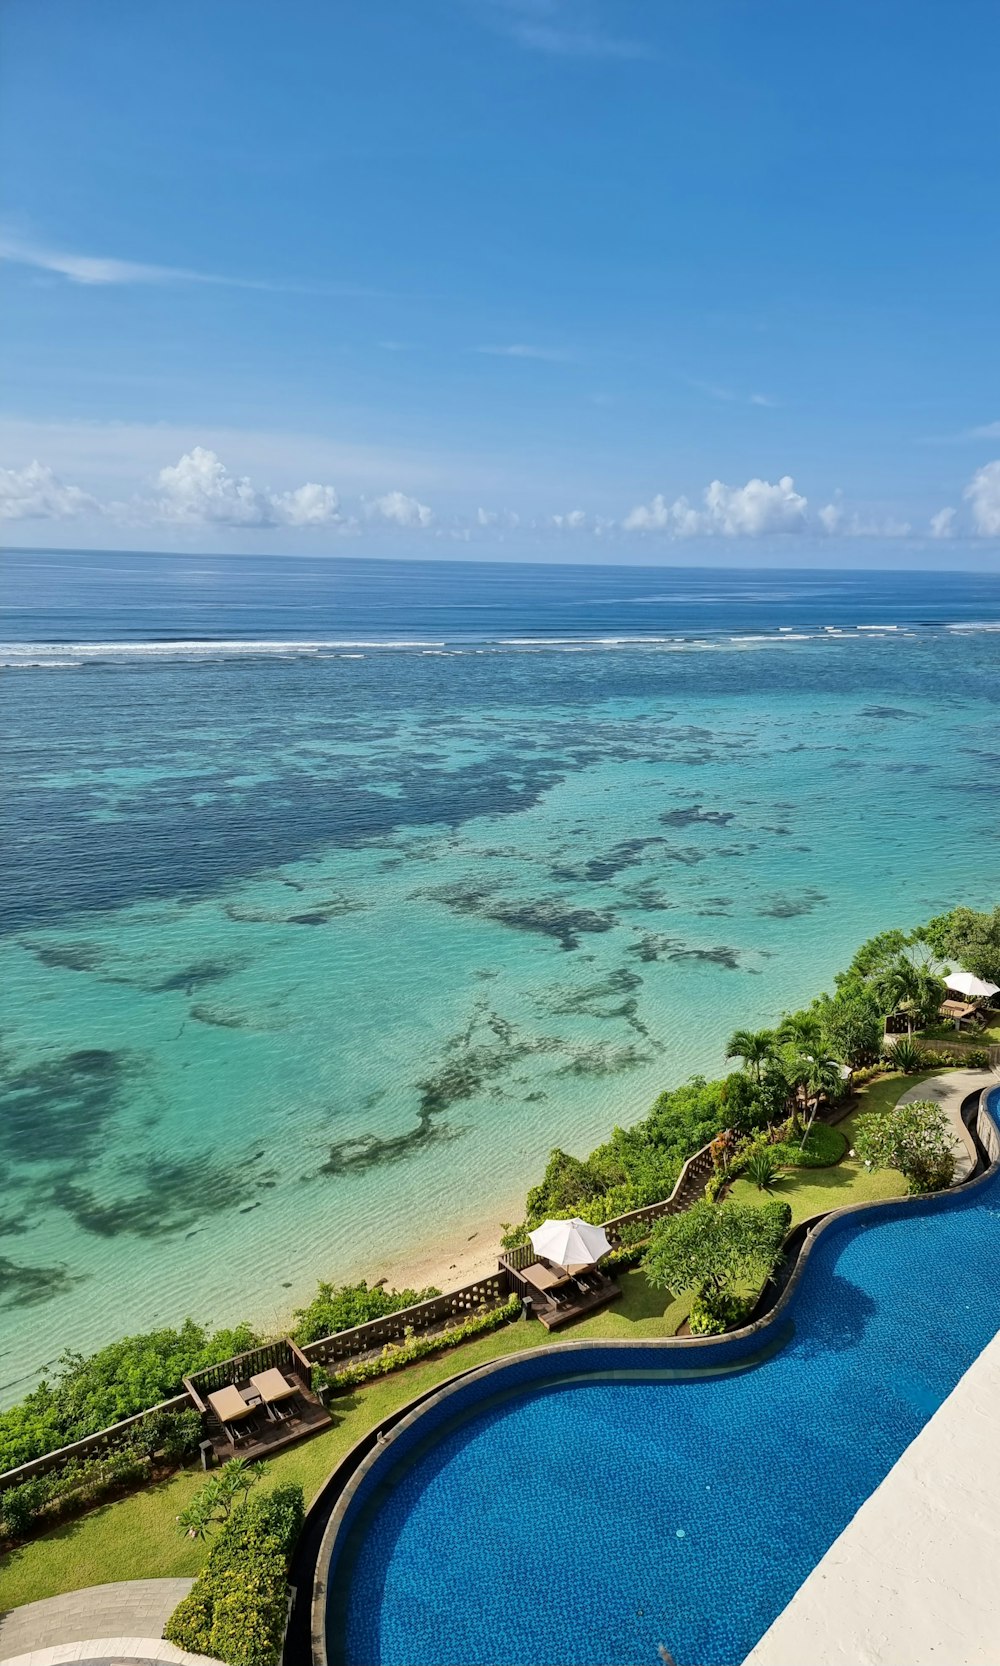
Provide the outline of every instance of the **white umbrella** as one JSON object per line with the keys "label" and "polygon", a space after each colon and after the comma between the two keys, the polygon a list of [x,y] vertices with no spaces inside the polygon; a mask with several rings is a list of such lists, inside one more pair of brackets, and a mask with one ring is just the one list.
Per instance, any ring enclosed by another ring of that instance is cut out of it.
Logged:
{"label": "white umbrella", "polygon": [[611,1247],[604,1229],[576,1218],[565,1220],[548,1220],[528,1235],[536,1254],[570,1271],[579,1270],[594,1265]]}
{"label": "white umbrella", "polygon": [[1000,988],[996,985],[979,979],[967,972],[955,972],[946,977],[945,982],[948,989],[972,999],[984,999],[1000,993]]}

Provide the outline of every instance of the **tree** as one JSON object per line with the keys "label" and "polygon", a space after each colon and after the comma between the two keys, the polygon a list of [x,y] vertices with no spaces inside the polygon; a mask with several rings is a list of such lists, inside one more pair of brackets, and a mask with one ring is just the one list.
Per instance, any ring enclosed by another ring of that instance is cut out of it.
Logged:
{"label": "tree", "polygon": [[772,1030],[763,1029],[758,1031],[738,1030],[729,1038],[725,1057],[741,1059],[745,1069],[759,1085],[763,1065],[773,1057],[775,1049],[775,1036]]}
{"label": "tree", "polygon": [[723,1296],[739,1283],[758,1287],[770,1276],[778,1260],[791,1216],[788,1204],[772,1203],[760,1208],[730,1200],[718,1205],[702,1201],[680,1214],[664,1218],[655,1226],[643,1264],[649,1284],[677,1293],[691,1288],[701,1295]]}
{"label": "tree", "polygon": [[803,1147],[812,1128],[821,1098],[833,1099],[841,1092],[843,1084],[837,1060],[819,1057],[804,1059],[803,1085],[808,1098],[812,1103],[812,1109],[802,1140]]}
{"label": "tree", "polygon": [[906,1016],[908,1034],[912,1035],[914,1028],[932,1021],[935,1017],[946,992],[944,983],[927,964],[916,964],[906,955],[901,953],[896,959],[883,966],[873,981],[872,988],[883,1014],[889,1016],[898,1011]]}
{"label": "tree", "polygon": [[783,1015],[776,1033],[777,1041],[791,1046],[801,1053],[810,1054],[822,1051],[822,1025],[818,1015],[811,1011],[799,1011],[794,1013]]}
{"label": "tree", "polygon": [[840,992],[834,997],[824,997],[817,1005],[826,1050],[854,1068],[871,1064],[879,1057],[883,1038],[883,1018],[877,1003],[866,990],[853,993]]}
{"label": "tree", "polygon": [[1000,904],[989,912],[979,912],[966,907],[959,907],[930,921],[921,930],[921,936],[941,959],[957,961],[962,967],[980,979],[1000,985]]}
{"label": "tree", "polygon": [[953,1136],[947,1116],[940,1106],[929,1100],[917,1100],[881,1111],[874,1111],[858,1116],[855,1124],[854,1141],[856,1152],[873,1168],[896,1168],[908,1178],[911,1192],[918,1193],[940,1190],[950,1185],[954,1177],[955,1155]]}

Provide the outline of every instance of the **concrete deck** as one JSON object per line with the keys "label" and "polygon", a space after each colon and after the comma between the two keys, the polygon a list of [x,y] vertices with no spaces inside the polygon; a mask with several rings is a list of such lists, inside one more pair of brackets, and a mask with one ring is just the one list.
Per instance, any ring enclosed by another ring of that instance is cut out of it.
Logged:
{"label": "concrete deck", "polygon": [[[136,1643],[144,1639],[151,1645],[168,1650],[171,1646],[161,1642],[164,1625],[179,1601],[191,1590],[192,1579],[152,1579],[112,1583],[71,1592],[9,1610],[0,1620],[0,1666],[7,1666],[11,1660],[31,1659],[31,1666],[40,1666],[43,1650],[90,1643],[94,1640]],[[169,1655],[132,1657],[180,1660],[185,1658],[178,1649]],[[88,1660],[101,1657],[90,1654],[69,1654],[60,1658]],[[124,1651],[119,1647],[116,1654],[121,1657]]]}
{"label": "concrete deck", "polygon": [[124,1637],[113,1637],[46,1647],[6,1660],[1,1666],[145,1666],[149,1663],[168,1663],[172,1666],[219,1666],[218,1662],[207,1657],[191,1655],[162,1640]]}
{"label": "concrete deck", "polygon": [[1000,1658],[1000,1604],[996,1591],[1000,1538],[1000,1334],[984,1350],[877,1489],[864,1504],[749,1655],[743,1666],[978,1666],[996,1666]]}

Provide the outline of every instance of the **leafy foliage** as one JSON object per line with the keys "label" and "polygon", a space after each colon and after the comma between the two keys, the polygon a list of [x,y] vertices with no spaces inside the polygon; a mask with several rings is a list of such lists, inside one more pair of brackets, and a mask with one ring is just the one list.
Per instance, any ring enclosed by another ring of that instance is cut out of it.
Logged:
{"label": "leafy foliage", "polygon": [[954,960],[979,979],[1000,985],[1000,904],[990,912],[979,912],[966,907],[957,907],[948,913],[934,918],[922,928],[922,937],[942,959]]}
{"label": "leafy foliage", "polygon": [[767,1190],[774,1184],[780,1165],[780,1159],[775,1147],[757,1146],[748,1159],[745,1172],[759,1190]]}
{"label": "leafy foliage", "polygon": [[292,1335],[299,1346],[390,1314],[441,1294],[437,1288],[395,1290],[376,1286],[370,1287],[364,1280],[356,1284],[337,1287],[321,1281],[314,1297],[308,1306],[295,1312],[296,1325]]}
{"label": "leafy foliage", "polygon": [[11,1468],[115,1424],[181,1392],[183,1376],[253,1347],[259,1339],[246,1324],[211,1334],[189,1318],[181,1327],[127,1337],[86,1357],[74,1352],[63,1354],[54,1382],[43,1382],[16,1405],[0,1413],[0,1469]]}
{"label": "leafy foliage", "polygon": [[915,1074],[924,1067],[925,1057],[923,1050],[908,1037],[900,1037],[893,1046],[886,1048],[885,1060],[887,1065],[906,1074]]}
{"label": "leafy foliage", "polygon": [[235,1456],[209,1477],[205,1484],[192,1498],[186,1508],[177,1518],[179,1530],[186,1536],[202,1539],[220,1522],[228,1519],[236,1502],[248,1498],[250,1491],[268,1474],[268,1465],[264,1463],[251,1464]]}
{"label": "leafy foliage", "polygon": [[655,1226],[643,1264],[649,1283],[676,1293],[693,1288],[700,1296],[735,1294],[734,1285],[760,1286],[774,1270],[791,1217],[789,1205],[775,1201],[760,1207],[729,1201],[714,1205],[704,1201],[677,1215],[665,1218]]}
{"label": "leafy foliage", "polygon": [[[338,1370],[325,1372],[326,1384],[336,1391],[372,1380],[440,1351],[449,1349],[477,1336],[500,1328],[519,1316],[521,1309],[520,1296],[513,1294],[500,1306],[473,1314],[456,1326],[421,1336],[410,1334],[400,1344],[388,1344],[377,1357],[352,1364]],[[314,1383],[318,1386],[316,1373],[318,1368],[314,1368]]]}
{"label": "leafy foliage", "polygon": [[911,1192],[920,1193],[939,1190],[950,1185],[954,1177],[955,1158],[948,1118],[940,1106],[929,1100],[918,1100],[881,1111],[875,1111],[859,1116],[855,1124],[854,1147],[865,1162],[876,1168],[897,1168],[908,1178]]}
{"label": "leafy foliage", "polygon": [[162,1452],[168,1463],[176,1463],[194,1450],[202,1433],[200,1415],[193,1410],[152,1414],[116,1445],[86,1457],[74,1457],[45,1473],[0,1492],[0,1528],[8,1539],[21,1540],[40,1527],[46,1527],[88,1508],[121,1491],[148,1482],[153,1472],[153,1456]]}
{"label": "leafy foliage", "polygon": [[165,1628],[166,1639],[183,1649],[211,1656],[233,1666],[278,1666],[287,1606],[287,1577],[290,1557],[304,1520],[304,1501],[301,1486],[287,1484],[240,1504],[220,1529],[196,1584],[174,1611]]}

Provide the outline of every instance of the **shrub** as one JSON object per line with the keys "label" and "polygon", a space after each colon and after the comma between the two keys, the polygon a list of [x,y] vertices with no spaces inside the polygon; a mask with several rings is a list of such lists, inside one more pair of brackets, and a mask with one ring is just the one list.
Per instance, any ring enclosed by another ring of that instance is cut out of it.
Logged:
{"label": "shrub", "polygon": [[969,1048],[964,1054],[962,1062],[970,1069],[987,1070],[990,1065],[990,1055],[987,1048]]}
{"label": "shrub", "polygon": [[686,1211],[656,1223],[643,1263],[649,1284],[677,1293],[688,1288],[709,1299],[733,1294],[733,1286],[747,1284],[758,1288],[773,1273],[792,1214],[785,1202],[771,1202],[761,1207],[729,1200],[718,1205],[700,1201]]}
{"label": "shrub", "polygon": [[321,1282],[314,1297],[308,1306],[295,1312],[296,1326],[292,1334],[300,1346],[318,1339],[394,1313],[441,1294],[437,1288],[392,1290],[377,1286],[369,1287],[364,1280],[356,1284],[336,1287],[329,1283]]}
{"label": "shrub", "polygon": [[841,1130],[815,1121],[804,1143],[797,1141],[782,1141],[774,1147],[782,1165],[803,1168],[819,1168],[832,1166],[841,1160],[847,1148],[847,1139]]}
{"label": "shrub", "polygon": [[689,1318],[690,1331],[694,1335],[710,1335],[719,1334],[744,1322],[752,1308],[752,1303],[749,1299],[730,1295],[717,1295],[704,1293],[694,1299]]}
{"label": "shrub", "polygon": [[49,1496],[49,1489],[46,1484],[46,1477],[39,1477],[10,1488],[0,1494],[0,1516],[5,1534],[12,1539],[22,1539],[27,1535]]}
{"label": "shrub", "polygon": [[498,1329],[518,1317],[521,1311],[520,1295],[513,1294],[500,1306],[471,1315],[459,1324],[444,1331],[421,1336],[412,1335],[402,1344],[389,1344],[378,1357],[353,1363],[337,1370],[327,1370],[327,1382],[333,1391],[363,1384],[439,1351],[452,1348],[478,1335]]}
{"label": "shrub", "polygon": [[886,1047],[884,1055],[887,1065],[906,1074],[915,1074],[924,1068],[926,1055],[921,1048],[907,1037],[901,1037],[894,1045]]}
{"label": "shrub", "polygon": [[211,1334],[189,1319],[180,1327],[127,1337],[89,1356],[64,1353],[53,1383],[43,1382],[17,1405],[0,1413],[0,1469],[11,1468],[93,1434],[181,1392],[183,1376],[253,1347],[259,1338],[245,1325]]}
{"label": "shrub", "polygon": [[855,1124],[854,1145],[860,1157],[875,1168],[896,1168],[907,1177],[911,1193],[943,1190],[954,1178],[955,1157],[950,1126],[945,1112],[933,1102],[917,1100],[882,1111],[874,1111],[859,1116]]}
{"label": "shrub", "polygon": [[211,1656],[233,1666],[278,1666],[287,1608],[287,1577],[289,1560],[305,1516],[302,1487],[289,1484],[242,1503],[221,1527],[196,1584],[170,1617],[163,1633],[167,1640],[184,1649]]}
{"label": "shrub", "polygon": [[757,1147],[751,1153],[746,1165],[746,1174],[754,1183],[758,1190],[767,1190],[774,1184],[781,1162],[777,1148]]}

